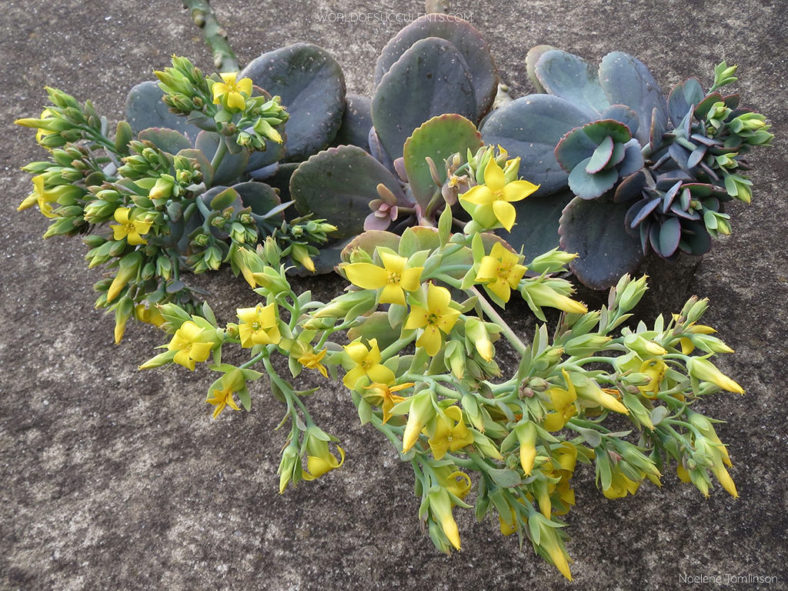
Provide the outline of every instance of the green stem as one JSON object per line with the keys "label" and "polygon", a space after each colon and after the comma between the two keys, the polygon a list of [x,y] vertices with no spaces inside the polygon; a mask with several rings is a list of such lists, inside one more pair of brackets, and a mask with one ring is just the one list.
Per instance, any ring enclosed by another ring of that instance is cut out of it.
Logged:
{"label": "green stem", "polygon": [[190,15],[195,25],[202,29],[205,41],[212,53],[214,65],[220,72],[236,72],[240,69],[237,58],[227,40],[227,33],[218,21],[208,0],[183,0],[184,7],[190,11]]}
{"label": "green stem", "polygon": [[214,171],[218,170],[219,167],[223,159],[227,152],[227,146],[224,140],[220,140],[216,151],[213,157],[211,162],[211,166]]}
{"label": "green stem", "polygon": [[401,338],[397,340],[382,351],[381,352],[381,359],[385,360],[389,357],[399,352],[414,340],[416,336],[416,332],[414,330],[409,336]]}
{"label": "green stem", "polygon": [[525,355],[527,351],[527,347],[523,342],[511,329],[508,325],[498,313],[476,288],[472,286],[468,291],[477,297],[477,302],[489,319],[497,325],[501,330],[501,332],[504,336],[520,355]]}

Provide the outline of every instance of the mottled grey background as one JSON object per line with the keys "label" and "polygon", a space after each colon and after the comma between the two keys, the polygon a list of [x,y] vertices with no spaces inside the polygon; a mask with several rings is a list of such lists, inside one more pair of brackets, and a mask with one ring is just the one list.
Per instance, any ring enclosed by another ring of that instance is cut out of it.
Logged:
{"label": "mottled grey background", "polygon": [[[436,552],[418,524],[411,472],[373,429],[361,428],[344,390],[324,388],[314,400],[315,414],[325,429],[341,435],[349,457],[342,469],[279,497],[275,472],[284,432],[273,432],[283,408],[258,388],[252,413],[227,413],[215,424],[203,399],[209,373],[174,369],[140,374],[135,368],[164,340],[153,328],[133,325],[120,347],[112,344],[113,319],[94,310],[91,286],[102,274],[85,269],[83,245],[72,239],[40,240],[47,222],[34,211],[13,211],[32,186],[19,167],[41,156],[29,131],[12,126],[14,118],[38,115],[44,103],[43,85],[58,86],[82,100],[89,98],[113,121],[121,117],[126,90],[167,64],[170,54],[186,55],[210,71],[209,53],[177,1],[3,0],[0,24],[0,123],[4,133],[0,152],[2,269],[0,283],[0,587],[11,589],[429,589],[482,589],[571,588],[554,569],[498,532],[497,522],[460,517],[464,551],[448,558]],[[661,489],[648,485],[635,497],[608,502],[594,489],[591,469],[577,473],[577,508],[569,517],[575,589],[672,589],[686,586],[681,576],[779,576],[774,588],[786,588],[785,386],[786,356],[786,208],[785,3],[780,0],[734,2],[670,0],[608,1],[533,0],[484,2],[452,1],[452,8],[482,31],[516,97],[529,91],[523,59],[530,46],[551,43],[595,61],[611,50],[628,51],[647,63],[664,89],[693,74],[707,84],[713,67],[721,58],[739,65],[744,102],[768,115],[778,136],[774,147],[754,154],[754,204],[732,206],[734,235],[717,243],[692,276],[682,275],[673,300],[692,292],[712,299],[708,320],[737,352],[719,363],[748,390],[745,396],[723,395],[704,401],[705,412],[728,420],[718,430],[730,447],[740,499],[734,501],[717,486],[709,500],[668,473]],[[267,50],[297,41],[311,41],[329,49],[345,69],[349,92],[369,93],[376,55],[387,39],[422,10],[422,2],[270,1],[214,0],[242,63]],[[235,306],[253,301],[247,289],[225,273],[203,279],[222,320],[230,320]],[[303,283],[326,297],[339,289],[335,278],[322,278]]]}

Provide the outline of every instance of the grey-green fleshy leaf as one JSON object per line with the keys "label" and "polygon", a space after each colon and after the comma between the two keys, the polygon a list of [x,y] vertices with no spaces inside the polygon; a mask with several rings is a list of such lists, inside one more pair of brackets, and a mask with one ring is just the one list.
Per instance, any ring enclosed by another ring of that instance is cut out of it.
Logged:
{"label": "grey-green fleshy leaf", "polygon": [[555,158],[554,151],[560,139],[568,132],[589,122],[589,118],[583,110],[576,107],[564,99],[550,95],[529,95],[515,100],[491,113],[485,120],[481,130],[483,142],[489,145],[500,145],[508,151],[510,157],[521,157],[520,176],[533,183],[541,185],[537,195],[549,195],[567,186],[568,173],[561,168]]}
{"label": "grey-green fleshy leaf", "polygon": [[670,119],[674,127],[679,127],[683,119],[692,108],[703,100],[705,94],[699,81],[695,78],[690,78],[683,82],[678,84],[672,89],[668,98],[668,108]]}
{"label": "grey-green fleshy leaf", "polygon": [[424,15],[404,28],[388,42],[381,52],[375,67],[375,85],[379,84],[392,65],[398,61],[402,55],[418,41],[430,37],[443,39],[452,43],[462,56],[468,68],[474,91],[476,110],[474,116],[468,118],[476,122],[491,109],[497,90],[498,78],[496,68],[487,43],[477,29],[465,21],[454,16],[442,15],[438,19],[433,15]]}
{"label": "grey-green fleshy leaf", "polygon": [[611,104],[625,104],[638,114],[639,127],[635,136],[642,145],[649,143],[653,111],[656,107],[659,120],[667,121],[667,106],[659,86],[646,66],[634,57],[622,52],[612,52],[604,57],[599,67],[599,81]]}
{"label": "grey-green fleshy leaf", "polygon": [[561,250],[579,254],[570,264],[572,271],[583,284],[593,289],[602,290],[613,286],[623,274],[633,272],[641,262],[643,255],[639,239],[628,234],[624,227],[624,219],[629,206],[625,203],[616,203],[606,198],[588,201],[576,197],[565,208],[561,217],[559,229]]}
{"label": "grey-green fleshy leaf", "polygon": [[339,65],[327,51],[315,45],[307,43],[298,43],[260,55],[244,68],[238,77],[250,77],[254,84],[261,87],[273,96],[279,95],[290,116],[285,125],[287,140],[285,148],[287,160],[301,160],[329,145],[334,138],[340,126],[345,107],[345,85],[343,73]]}
{"label": "grey-green fleshy leaf", "polygon": [[166,128],[150,128],[139,131],[137,139],[141,141],[148,141],[164,152],[175,155],[182,150],[188,149],[192,147],[192,143],[184,134],[172,129]]}
{"label": "grey-green fleshy leaf", "polygon": [[532,195],[525,199],[514,204],[517,214],[516,223],[509,234],[502,230],[497,231],[517,251],[523,250],[527,257],[532,258],[559,246],[558,228],[563,209],[574,197],[571,191],[565,190],[548,196],[538,196]]}
{"label": "grey-green fleshy leaf", "polygon": [[594,118],[610,106],[608,99],[599,83],[595,69],[582,59],[577,56],[560,50],[555,49],[544,53],[539,58],[534,69],[534,74],[547,93],[567,99],[574,104],[587,110],[589,117]]}
{"label": "grey-green fleshy leaf", "polygon": [[442,39],[431,37],[416,42],[392,65],[380,81],[372,100],[372,121],[383,148],[393,160],[402,156],[403,144],[416,128],[434,116],[454,112],[474,121],[476,117],[476,101],[468,67],[462,55],[452,43]]}
{"label": "grey-green fleshy leaf", "polygon": [[608,191],[613,188],[619,176],[616,169],[604,170],[593,174],[586,171],[593,158],[590,157],[585,159],[574,167],[568,178],[569,187],[574,194],[583,199],[589,200],[598,198]]}
{"label": "grey-green fleshy leaf", "polygon": [[[236,153],[232,153],[228,150],[218,167],[214,172],[213,179],[213,184],[228,184],[237,180],[246,168],[249,160],[249,151],[243,150]],[[218,134],[213,132],[201,131],[196,140],[196,148],[202,152],[209,161],[212,161],[220,141],[225,141],[223,137]]]}
{"label": "grey-green fleshy leaf", "polygon": [[184,133],[193,141],[201,130],[193,125],[189,124],[186,117],[170,112],[167,106],[162,100],[164,93],[159,87],[157,82],[147,81],[136,85],[128,93],[125,106],[125,117],[135,134],[147,128],[160,127],[172,129]]}
{"label": "grey-green fleshy leaf", "polygon": [[[273,209],[281,205],[281,201],[275,190],[266,183],[250,181],[236,184],[232,187],[240,196],[241,201],[245,207],[250,207],[253,213],[263,216],[267,214]],[[276,224],[284,219],[283,211],[275,214],[266,220],[269,224]]]}
{"label": "grey-green fleshy leaf", "polygon": [[342,123],[332,143],[334,145],[354,145],[360,147],[366,151],[370,152],[369,139],[369,133],[372,126],[371,107],[371,99],[365,96],[350,94],[346,95],[346,108],[343,116]]}
{"label": "grey-green fleshy leaf", "polygon": [[301,214],[314,213],[316,218],[322,218],[335,225],[339,229],[332,235],[337,238],[350,238],[363,232],[364,219],[370,214],[369,201],[379,198],[376,188],[381,182],[393,193],[400,203],[404,198],[400,184],[386,168],[361,148],[354,146],[341,146],[322,151],[300,164],[290,178],[290,194]]}

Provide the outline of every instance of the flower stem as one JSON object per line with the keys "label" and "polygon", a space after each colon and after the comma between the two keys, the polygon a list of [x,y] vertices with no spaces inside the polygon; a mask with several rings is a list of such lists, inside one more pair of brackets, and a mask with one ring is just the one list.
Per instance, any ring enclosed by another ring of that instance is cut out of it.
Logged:
{"label": "flower stem", "polygon": [[183,0],[184,8],[188,9],[195,25],[202,29],[204,38],[212,53],[214,65],[220,72],[237,72],[239,68],[238,61],[227,40],[227,33],[218,21],[208,0]]}

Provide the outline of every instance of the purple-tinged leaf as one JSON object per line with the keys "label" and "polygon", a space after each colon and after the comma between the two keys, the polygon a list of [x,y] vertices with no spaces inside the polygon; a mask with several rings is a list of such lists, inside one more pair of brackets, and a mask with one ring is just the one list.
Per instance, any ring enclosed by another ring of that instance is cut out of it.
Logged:
{"label": "purple-tinged leaf", "polygon": [[706,153],[707,149],[704,145],[695,149],[690,155],[687,161],[687,168],[690,169],[694,168],[698,164],[699,164],[704,157]]}
{"label": "purple-tinged leaf", "polygon": [[668,108],[671,121],[675,127],[679,127],[679,124],[691,109],[703,99],[704,93],[700,83],[696,78],[691,78],[673,87],[668,98]]}
{"label": "purple-tinged leaf", "polygon": [[667,258],[673,255],[678,247],[681,236],[681,225],[680,220],[674,217],[669,217],[660,225],[658,242],[659,250],[655,249],[663,258]]}
{"label": "purple-tinged leaf", "polygon": [[626,105],[618,104],[611,106],[601,114],[603,119],[611,119],[619,122],[627,126],[632,136],[635,136],[639,127],[639,122],[637,113]]}
{"label": "purple-tinged leaf", "polygon": [[628,176],[642,169],[645,163],[641,151],[639,143],[634,138],[625,144],[625,151],[624,158],[619,167],[619,174],[623,177]]}
{"label": "purple-tinged leaf", "polygon": [[630,207],[627,211],[625,218],[626,226],[632,229],[636,228],[639,225],[654,211],[655,211],[660,202],[659,198],[648,200],[641,200]]}
{"label": "purple-tinged leaf", "polygon": [[641,192],[646,188],[646,174],[642,169],[634,173],[625,177],[618,186],[613,197],[615,202],[624,203],[629,202],[641,196]]}
{"label": "purple-tinged leaf", "polygon": [[589,200],[598,198],[612,188],[618,179],[618,171],[614,169],[603,171],[596,174],[589,174],[586,170],[588,163],[592,159],[588,158],[579,163],[571,172],[568,179],[569,187],[575,195],[583,199]]}
{"label": "purple-tinged leaf", "polygon": [[609,107],[608,99],[599,83],[595,69],[582,59],[577,56],[560,50],[556,49],[543,53],[539,58],[534,67],[534,74],[547,93],[564,98],[588,111],[590,116],[594,117]]}
{"label": "purple-tinged leaf", "polygon": [[668,211],[674,200],[681,186],[681,181],[677,181],[667,192],[665,192],[662,198],[662,212],[664,213]]}
{"label": "purple-tinged leaf", "polygon": [[613,154],[614,144],[613,138],[610,136],[606,136],[594,151],[591,157],[586,164],[585,171],[590,174],[595,174],[599,172],[607,166]]}

